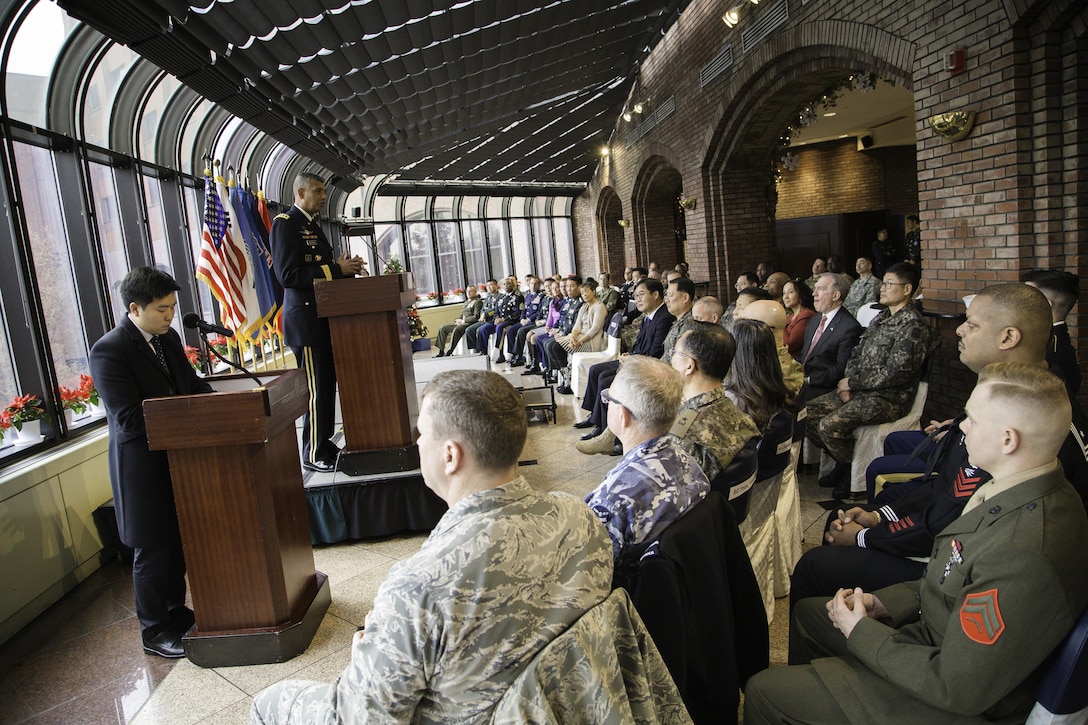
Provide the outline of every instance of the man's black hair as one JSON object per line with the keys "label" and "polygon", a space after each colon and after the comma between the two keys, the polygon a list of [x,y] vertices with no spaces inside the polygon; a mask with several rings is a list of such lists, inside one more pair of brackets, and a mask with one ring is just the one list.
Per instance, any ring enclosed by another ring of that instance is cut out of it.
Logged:
{"label": "man's black hair", "polygon": [[156,300],[167,296],[171,293],[180,290],[180,285],[167,273],[153,267],[138,267],[129,271],[121,282],[120,287],[121,299],[127,311],[133,301],[142,309]]}

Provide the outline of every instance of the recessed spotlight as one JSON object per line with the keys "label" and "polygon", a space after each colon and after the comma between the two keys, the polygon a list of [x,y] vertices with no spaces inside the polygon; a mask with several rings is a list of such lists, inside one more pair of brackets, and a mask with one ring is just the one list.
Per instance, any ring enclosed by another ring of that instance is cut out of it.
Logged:
{"label": "recessed spotlight", "polygon": [[828,118],[836,116],[838,114],[835,112],[827,112],[822,114],[824,118],[825,117]]}

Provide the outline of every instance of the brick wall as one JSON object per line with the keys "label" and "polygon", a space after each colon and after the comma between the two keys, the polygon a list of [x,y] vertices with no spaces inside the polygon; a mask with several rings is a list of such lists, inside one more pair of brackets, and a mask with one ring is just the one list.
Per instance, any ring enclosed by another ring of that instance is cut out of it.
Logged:
{"label": "brick wall", "polygon": [[[927,296],[955,300],[994,281],[1014,279],[1033,266],[1059,266],[1088,275],[1084,261],[1088,135],[1078,110],[1088,101],[1088,5],[1074,0],[984,0],[951,4],[937,0],[898,3],[863,0],[788,1],[788,21],[748,49],[741,38],[762,16],[783,9],[778,0],[743,6],[742,24],[730,31],[720,22],[721,4],[715,0],[694,0],[641,66],[641,91],[657,109],[671,98],[676,109],[637,141],[627,144],[625,122],[617,119],[610,158],[584,193],[591,200],[610,186],[624,203],[624,214],[639,215],[631,206],[637,181],[648,165],[666,162],[680,175],[685,196],[697,199],[698,207],[687,216],[689,262],[696,279],[709,280],[712,292],[728,291],[736,274],[775,254],[774,213],[801,214],[795,203],[801,194],[777,196],[769,175],[778,138],[800,108],[832,84],[858,71],[870,71],[913,92],[916,118],[915,197],[908,181],[889,185],[893,170],[912,166],[908,159],[853,151],[858,176],[862,162],[873,165],[863,177],[883,189],[882,200],[866,198],[863,205],[880,204],[896,215],[917,210],[921,220]],[[928,120],[937,113],[973,110],[975,126],[965,139],[953,142],[936,135]],[[734,62],[718,77],[700,86],[699,69],[728,45]],[[967,71],[953,77],[944,68],[945,54],[959,46],[967,48]],[[957,363],[950,329],[941,356],[942,374],[953,375]],[[1087,326],[1074,316],[1070,325],[1082,357],[1086,355]],[[820,214],[833,204],[863,203],[860,185],[851,197],[824,201]],[[629,229],[625,243],[637,259],[636,238]]]}

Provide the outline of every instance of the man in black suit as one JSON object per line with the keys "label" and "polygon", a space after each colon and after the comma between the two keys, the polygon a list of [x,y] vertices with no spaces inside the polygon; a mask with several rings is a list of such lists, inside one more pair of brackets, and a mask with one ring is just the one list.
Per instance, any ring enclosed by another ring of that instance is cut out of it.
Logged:
{"label": "man in black suit", "polygon": [[[664,288],[659,280],[649,278],[641,280],[635,290],[634,298],[638,311],[644,315],[636,340],[628,354],[661,358],[664,352],[664,342],[676,318],[664,307]],[[589,433],[582,437],[582,441],[591,441],[599,446],[604,446],[606,438],[609,451],[614,446],[615,437],[607,431],[607,406],[601,398],[600,392],[608,388],[619,369],[620,359],[592,365],[587,376],[587,389],[581,407],[590,412],[588,417],[573,426],[577,428],[592,428]],[[588,450],[585,446],[578,446],[581,452],[597,452]],[[603,436],[601,441],[593,440]]]}
{"label": "man in black suit", "polygon": [[1023,282],[1040,290],[1051,305],[1053,322],[1051,336],[1047,347],[1046,360],[1049,367],[1063,378],[1070,395],[1074,395],[1079,391],[1081,384],[1081,375],[1075,349],[1071,342],[1066,321],[1067,316],[1078,300],[1080,279],[1078,275],[1060,269],[1038,269],[1030,271],[1023,276]]}
{"label": "man in black suit", "polygon": [[284,290],[282,313],[285,343],[293,350],[298,368],[305,369],[309,392],[309,403],[303,418],[302,458],[304,468],[321,472],[334,471],[339,449],[332,441],[335,410],[336,378],[328,320],[317,316],[314,281],[338,279],[364,273],[364,261],[359,257],[348,257],[343,254],[334,259],[334,251],[324,235],[316,218],[326,201],[326,184],[316,175],[302,171],[294,180],[295,203],[287,213],[277,215],[272,226],[270,240],[274,271]]}
{"label": "man in black suit", "polygon": [[842,305],[850,286],[841,275],[826,272],[818,278],[813,293],[814,309],[821,314],[811,317],[807,324],[802,357],[809,399],[834,391],[838,383],[843,377],[847,363],[863,331],[859,323]]}
{"label": "man in black suit", "polygon": [[135,601],[145,652],[175,659],[184,656],[181,638],[194,623],[193,613],[185,605],[185,567],[166,451],[149,451],[142,406],[144,399],[215,391],[194,372],[186,357],[180,335],[171,328],[179,285],[165,272],[143,266],[128,272],[119,289],[128,313],[116,327],[97,341],[90,352],[90,370],[107,413],[109,429],[109,466],[120,540],[134,549],[133,574]]}

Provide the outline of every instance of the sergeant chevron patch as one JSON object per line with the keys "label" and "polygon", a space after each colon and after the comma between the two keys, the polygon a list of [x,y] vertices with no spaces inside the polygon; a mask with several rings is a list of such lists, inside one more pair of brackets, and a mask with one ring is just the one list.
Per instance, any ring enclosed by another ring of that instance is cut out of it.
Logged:
{"label": "sergeant chevron patch", "polygon": [[996,588],[979,593],[968,594],[960,610],[960,622],[965,635],[970,639],[981,644],[990,645],[996,642],[1004,630],[1005,626],[998,605],[998,592]]}

